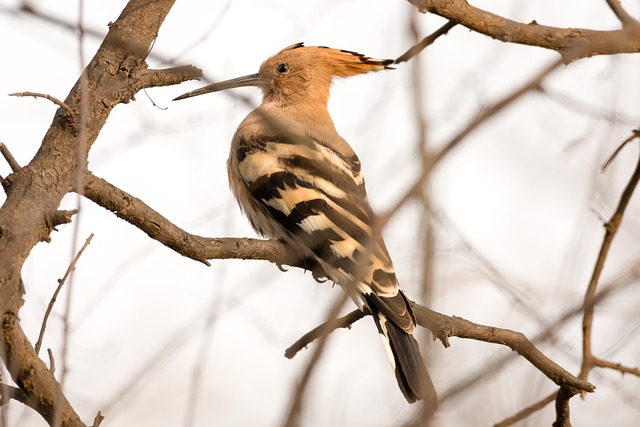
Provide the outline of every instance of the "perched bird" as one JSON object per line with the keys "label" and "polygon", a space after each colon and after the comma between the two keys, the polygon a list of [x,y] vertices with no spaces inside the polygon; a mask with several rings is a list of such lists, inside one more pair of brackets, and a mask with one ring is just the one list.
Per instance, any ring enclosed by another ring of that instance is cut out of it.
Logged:
{"label": "perched bird", "polygon": [[233,137],[228,163],[230,186],[240,206],[257,232],[267,237],[284,241],[303,257],[317,262],[332,281],[340,285],[361,309],[366,306],[370,311],[381,336],[402,393],[409,403],[424,399],[435,408],[436,394],[416,341],[411,335],[417,323],[408,299],[399,287],[392,262],[379,230],[374,227],[374,214],[369,204],[358,158],[351,147],[337,132],[327,109],[331,83],[334,77],[346,77],[389,68],[393,60],[378,60],[354,52],[323,47],[307,47],[299,43],[285,48],[262,63],[258,73],[210,85],[180,96],[176,100],[243,86],[258,86],[263,92],[263,102],[243,120]]}

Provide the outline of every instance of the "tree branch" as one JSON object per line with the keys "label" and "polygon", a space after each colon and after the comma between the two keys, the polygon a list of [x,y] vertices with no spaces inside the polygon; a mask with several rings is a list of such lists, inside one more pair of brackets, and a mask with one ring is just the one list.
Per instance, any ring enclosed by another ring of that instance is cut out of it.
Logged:
{"label": "tree branch", "polygon": [[556,420],[552,423],[552,427],[571,427],[570,416],[570,410],[569,401],[576,393],[570,390],[566,387],[562,386],[556,395],[555,400],[556,416]]}
{"label": "tree branch", "polygon": [[320,266],[306,259],[300,259],[299,255],[288,246],[278,241],[243,238],[208,238],[188,233],[177,226],[147,205],[142,201],[89,172],[85,177],[82,194],[95,203],[112,212],[117,216],[145,232],[148,236],[184,256],[208,265],[210,259],[244,259],[265,260],[280,265],[285,264],[312,271],[314,278],[318,280],[326,275]]}
{"label": "tree branch", "polygon": [[[602,31],[578,28],[560,28],[541,25],[534,21],[528,24],[520,23],[472,6],[465,0],[409,0],[422,13],[429,12],[464,26],[472,30],[498,40],[505,42],[536,46],[556,51],[562,56],[564,62],[568,63],[578,59],[600,55],[640,52],[640,26],[634,25],[621,30],[607,31]],[[578,51],[574,50],[578,46],[582,46]]]}
{"label": "tree branch", "polygon": [[[7,197],[0,212],[0,354],[13,380],[29,399],[38,403],[34,409],[51,425],[58,420],[62,426],[85,426],[67,400],[53,374],[39,358],[20,325],[18,314],[23,302],[22,266],[33,247],[40,241],[47,241],[56,222],[65,219],[56,211],[63,197],[74,188],[78,173],[82,174],[88,151],[105,123],[111,111],[116,105],[131,101],[139,88],[154,81],[147,69],[145,59],[162,23],[175,0],[130,0],[116,21],[110,25],[109,33],[56,113],[38,151],[30,163],[11,174],[9,185],[5,187]],[[77,120],[70,120],[70,110]]]}
{"label": "tree branch", "polygon": [[626,12],[626,11],[622,6],[620,0],[605,0],[608,5],[617,18],[621,21],[623,27],[627,27],[637,25],[639,25],[639,22]]}
{"label": "tree branch", "polygon": [[449,20],[448,22],[431,34],[420,41],[420,42],[413,46],[403,54],[398,57],[394,62],[396,64],[409,61],[412,58],[418,54],[427,47],[432,44],[441,36],[447,34],[449,30],[450,30],[458,24]]}
{"label": "tree branch", "polygon": [[[522,333],[496,327],[477,324],[456,316],[449,316],[436,312],[416,303],[412,302],[418,325],[429,329],[435,337],[441,341],[445,347],[450,347],[449,338],[454,336],[461,338],[470,339],[507,346],[522,356],[558,386],[565,387],[575,394],[579,392],[592,392],[596,389],[592,384],[577,378],[547,357]],[[324,323],[306,334],[286,350],[285,355],[289,358],[294,357],[297,352],[308,345],[323,334],[330,332],[338,328],[348,328],[354,322],[367,315],[359,310],[355,310],[347,315],[328,324]]]}
{"label": "tree branch", "polygon": [[192,65],[185,65],[187,66],[182,66],[165,69],[155,70],[146,70],[141,74],[137,83],[139,90],[146,88],[168,86],[178,84],[190,80],[200,79],[203,75],[202,70]]}
{"label": "tree branch", "polygon": [[71,273],[74,269],[80,257],[91,241],[94,235],[91,233],[66,270],[62,278],[58,280],[58,285],[48,305],[44,315],[37,341],[34,347],[36,354],[39,354],[47,324],[48,319],[55,303],[58,295],[64,284]]}
{"label": "tree branch", "polygon": [[517,413],[493,425],[493,427],[507,427],[512,425],[528,417],[534,413],[542,409],[555,400],[558,392],[554,390],[554,392],[534,403],[523,409]]}
{"label": "tree branch", "polygon": [[608,361],[593,357],[592,362],[593,366],[610,369],[618,371],[623,374],[629,374],[640,377],[640,368],[634,368],[622,365],[621,363],[617,363]]}
{"label": "tree branch", "polygon": [[[589,372],[593,366],[593,358],[591,336],[592,329],[596,295],[599,280],[612,244],[623,218],[625,210],[629,203],[637,185],[640,180],[640,154],[636,166],[636,167],[625,188],[620,197],[616,210],[608,222],[604,225],[605,233],[594,267],[589,283],[585,292],[584,301],[584,311],[582,323],[583,341],[583,354],[582,365],[579,378],[586,380]],[[640,138],[640,132],[634,131],[631,137],[627,138],[623,143],[624,145],[634,138]]]}
{"label": "tree branch", "polygon": [[63,109],[67,115],[69,120],[74,120],[75,115],[72,109],[67,105],[63,102],[52,96],[47,94],[31,92],[26,91],[26,92],[13,93],[9,96],[22,97],[30,97],[39,98],[37,97],[43,98],[49,100]]}

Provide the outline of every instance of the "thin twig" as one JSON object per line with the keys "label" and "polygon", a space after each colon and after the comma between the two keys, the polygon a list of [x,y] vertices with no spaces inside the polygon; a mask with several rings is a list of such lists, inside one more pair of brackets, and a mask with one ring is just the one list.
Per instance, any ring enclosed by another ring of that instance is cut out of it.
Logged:
{"label": "thin twig", "polygon": [[335,320],[330,326],[328,322],[323,323],[305,334],[288,348],[285,351],[285,357],[291,359],[296,356],[298,352],[305,348],[323,334],[332,332],[336,329],[343,328],[351,328],[352,324],[371,313],[366,309],[362,310],[356,309],[346,315]]}
{"label": "thin twig", "polygon": [[[630,179],[621,196],[616,210],[608,222],[604,225],[605,231],[605,235],[588,285],[585,293],[584,302],[584,313],[582,322],[583,340],[583,356],[582,365],[579,378],[586,380],[589,372],[593,365],[591,334],[593,323],[594,307],[594,303],[599,280],[612,243],[621,223],[625,210],[640,179],[640,154],[636,167]],[[634,132],[634,137],[640,137],[640,133]]]}
{"label": "thin twig", "polygon": [[449,30],[450,30],[458,24],[452,21],[448,21],[448,22],[431,34],[426,37],[418,43],[413,46],[403,54],[396,59],[394,63],[397,64],[408,61],[437,40],[441,36],[447,34]]}
{"label": "thin twig", "polygon": [[324,329],[320,331],[320,337],[317,345],[293,394],[293,398],[289,408],[289,411],[282,425],[286,427],[298,427],[305,393],[308,384],[315,367],[320,359],[325,347],[331,331],[335,330],[338,320],[336,317],[348,299],[347,293],[343,292],[331,309],[327,317],[330,320],[326,322]]}
{"label": "thin twig", "polygon": [[604,368],[612,369],[620,372],[623,374],[629,374],[634,375],[640,377],[640,368],[633,368],[625,366],[619,363],[612,362],[593,357],[592,362],[593,366]]}
{"label": "thin twig", "polygon": [[604,172],[617,156],[620,152],[625,146],[636,138],[640,138],[640,129],[634,129],[629,137],[618,146],[601,167],[601,171]]}
{"label": "thin twig", "polygon": [[52,96],[47,94],[26,91],[24,92],[13,93],[8,96],[25,97],[43,98],[51,101],[59,106],[63,108],[67,116],[71,121],[75,116],[73,111],[67,104]]}
{"label": "thin twig", "polygon": [[623,27],[627,27],[640,24],[637,20],[632,17],[622,6],[620,0],[605,0],[608,5],[617,18],[621,21]]}
{"label": "thin twig", "polygon": [[555,400],[558,392],[554,390],[554,392],[529,406],[523,409],[517,413],[493,425],[493,427],[508,427],[528,417],[534,413],[542,409]]}
{"label": "thin twig", "polygon": [[[36,354],[39,354],[47,324],[48,319],[59,294],[64,284],[71,273],[74,269],[80,257],[91,241],[94,235],[92,232],[81,248],[77,253],[68,267],[62,279],[58,279],[58,285],[49,303],[44,315],[38,338],[34,347]],[[49,369],[53,368],[53,366]]]}

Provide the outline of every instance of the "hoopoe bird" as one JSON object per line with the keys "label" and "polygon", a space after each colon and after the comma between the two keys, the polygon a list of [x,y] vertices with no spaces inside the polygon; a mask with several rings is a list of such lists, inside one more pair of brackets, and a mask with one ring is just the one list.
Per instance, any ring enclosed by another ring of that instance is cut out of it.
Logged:
{"label": "hoopoe bird", "polygon": [[300,43],[285,48],[262,63],[258,73],[213,84],[180,96],[176,100],[243,86],[258,86],[263,92],[263,102],[243,120],[233,137],[228,162],[228,175],[232,192],[254,229],[263,236],[284,241],[303,257],[319,264],[330,279],[341,286],[360,308],[369,308],[385,347],[400,389],[409,403],[424,399],[433,408],[436,404],[436,393],[426,368],[417,343],[413,336],[416,320],[408,299],[399,286],[391,259],[379,230],[374,226],[375,216],[369,204],[359,160],[352,148],[337,132],[327,109],[331,83],[334,77],[346,77],[389,68],[393,60],[378,60],[354,52],[323,47],[307,47]]}

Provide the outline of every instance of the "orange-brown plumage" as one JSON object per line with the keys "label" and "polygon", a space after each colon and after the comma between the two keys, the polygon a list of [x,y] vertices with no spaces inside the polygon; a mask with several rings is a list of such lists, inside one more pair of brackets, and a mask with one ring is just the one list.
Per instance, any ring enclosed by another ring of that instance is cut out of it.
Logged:
{"label": "orange-brown plumage", "polygon": [[285,241],[303,257],[316,261],[332,280],[340,285],[362,309],[365,305],[371,312],[388,354],[400,388],[408,402],[424,399],[434,408],[436,404],[436,394],[412,333],[415,326],[415,318],[408,300],[398,285],[393,265],[379,230],[374,225],[375,217],[369,205],[358,158],[350,146],[337,132],[328,112],[327,106],[332,80],[390,68],[391,60],[374,59],[354,52],[323,47],[307,47],[300,43],[285,48],[262,63],[257,74],[217,83],[176,98],[181,99],[240,86],[258,86],[263,92],[263,103],[245,118],[234,135],[228,162],[230,186],[240,206],[255,229],[265,236]]}

